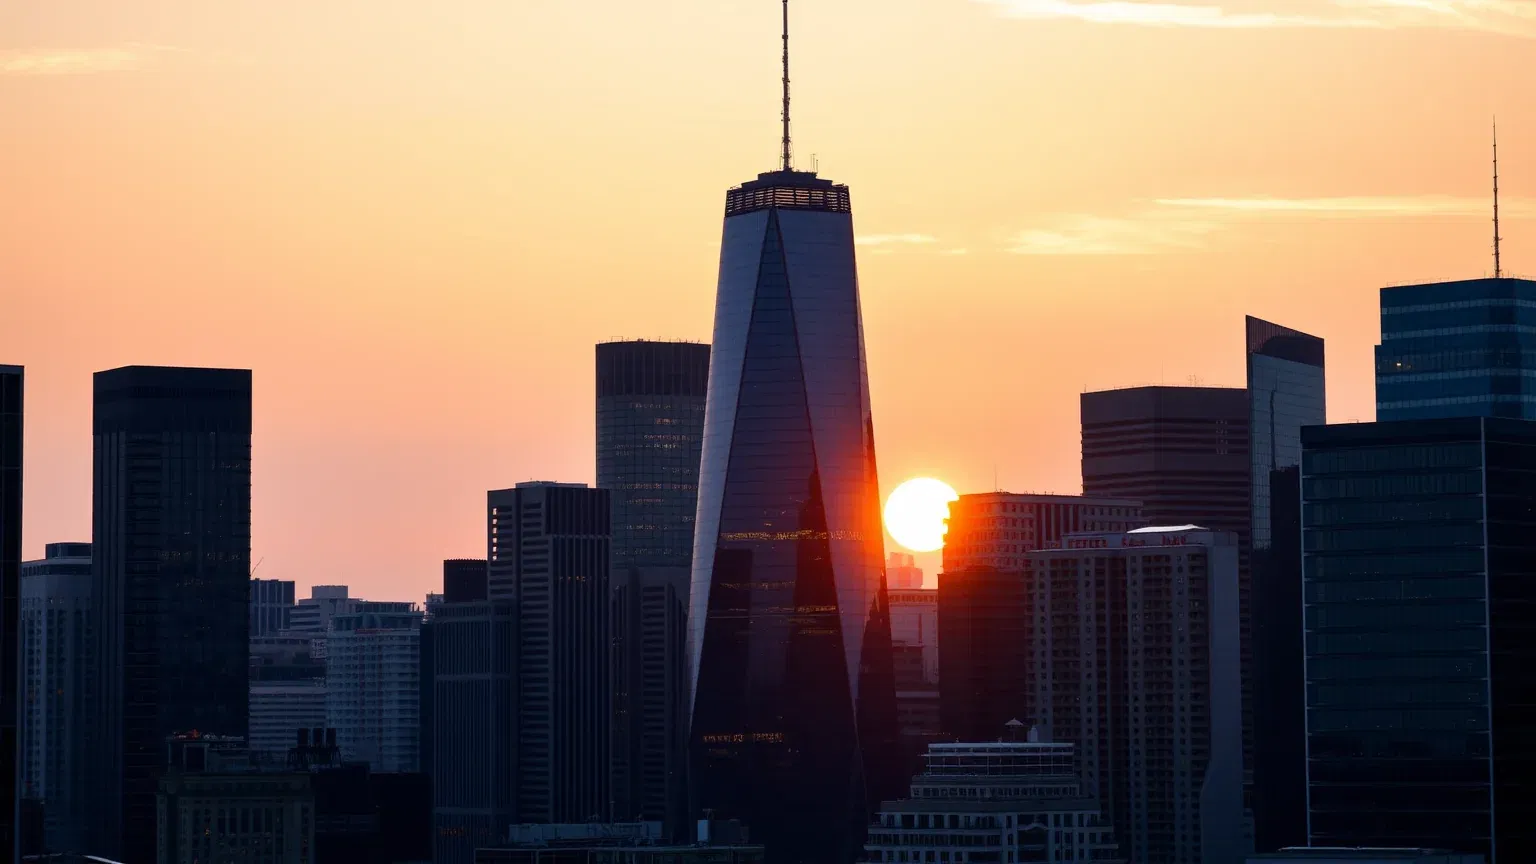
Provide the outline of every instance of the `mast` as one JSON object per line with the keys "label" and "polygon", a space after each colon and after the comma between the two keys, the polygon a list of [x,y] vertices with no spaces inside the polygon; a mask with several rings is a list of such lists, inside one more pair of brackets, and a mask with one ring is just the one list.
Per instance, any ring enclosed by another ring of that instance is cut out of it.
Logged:
{"label": "mast", "polygon": [[1502,278],[1499,222],[1497,137],[1496,118],[1493,124],[1493,232],[1494,278]]}
{"label": "mast", "polygon": [[783,90],[782,103],[782,112],[781,169],[786,172],[793,170],[790,127],[790,88],[789,65],[789,35],[788,0],[783,0],[783,18],[782,41],[783,45],[782,64],[782,86]]}

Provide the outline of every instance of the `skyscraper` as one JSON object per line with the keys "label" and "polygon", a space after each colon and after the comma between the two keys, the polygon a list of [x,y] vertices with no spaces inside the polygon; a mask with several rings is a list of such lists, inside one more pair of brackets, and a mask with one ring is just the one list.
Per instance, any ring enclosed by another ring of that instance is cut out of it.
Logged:
{"label": "skyscraper", "polygon": [[95,374],[94,388],[93,592],[100,643],[92,766],[98,773],[91,810],[97,822],[92,852],[129,861],[151,860],[155,854],[156,786],[164,772],[166,736],[189,730],[242,737],[247,733],[251,467],[251,373],[247,370],[152,367],[125,367]]}
{"label": "skyscraper", "polygon": [[517,731],[518,820],[529,823],[606,821],[610,812],[611,690],[610,500],[608,491],[579,484],[532,482],[488,493],[488,559],[490,600],[515,602],[517,621],[518,699],[516,725]]}
{"label": "skyscraper", "polygon": [[17,781],[19,654],[19,605],[22,532],[22,473],[24,377],[23,367],[0,365],[0,855],[19,860]]}
{"label": "skyscraper", "polygon": [[1530,743],[1536,715],[1531,696],[1536,657],[1536,593],[1531,576],[1536,551],[1536,423],[1492,416],[1311,427],[1303,432],[1302,496],[1309,833],[1313,845],[1429,847],[1484,854],[1491,864],[1536,861],[1536,763]]}
{"label": "skyscraper", "polygon": [[483,559],[449,559],[443,561],[443,591],[442,598],[444,603],[461,603],[487,600],[487,561]]}
{"label": "skyscraper", "polygon": [[1241,860],[1244,852],[1242,731],[1238,656],[1238,543],[1234,534],[1185,527],[1140,529],[1122,534],[1085,534],[1067,537],[1062,548],[1030,553],[1023,576],[1029,588],[1036,720],[1046,738],[1077,743],[1083,778],[1107,811],[1129,861],[1171,864],[1216,864]]}
{"label": "skyscraper", "polygon": [[1536,419],[1536,281],[1510,278],[1481,279],[1386,288],[1381,290],[1381,344],[1376,347],[1377,420],[1382,421],[1474,416]]}
{"label": "skyscraper", "polygon": [[943,555],[944,570],[959,570],[977,567],[1017,570],[1022,566],[1024,556],[1034,550],[1058,545],[1063,537],[1071,533],[1095,531],[1122,531],[1144,526],[1140,500],[1126,498],[1039,494],[1020,494],[999,491],[962,495],[951,504]]}
{"label": "skyscraper", "polygon": [[411,773],[418,771],[420,742],[420,629],[423,615],[418,611],[361,611],[333,617],[326,658],[326,725],[334,729],[344,759],[366,762],[374,772]]}
{"label": "skyscraper", "polygon": [[744,821],[765,846],[770,864],[806,860],[851,861],[859,851],[874,801],[900,787],[892,771],[896,738],[889,624],[871,406],[864,349],[849,188],[791,166],[789,138],[787,0],[782,165],[726,192],[690,600],[692,786],[697,807]]}
{"label": "skyscraper", "polygon": [[95,631],[92,612],[90,543],[50,543],[45,548],[45,559],[23,563],[21,570],[22,714],[20,720],[20,793],[23,798],[44,801],[46,847],[54,851],[80,851],[86,849],[84,796],[88,777],[84,744],[90,716],[88,687],[93,678]]}
{"label": "skyscraper", "polygon": [[615,570],[632,566],[690,566],[710,357],[710,345],[678,342],[633,341],[597,344],[596,349],[597,486],[610,491],[613,523],[612,558]]}
{"label": "skyscraper", "polygon": [[687,819],[686,775],[687,689],[686,664],[688,567],[631,567],[614,571],[613,603],[614,691],[613,795],[616,821],[660,821],[669,839],[679,839]]}
{"label": "skyscraper", "polygon": [[[1251,730],[1246,746],[1250,800],[1254,812],[1256,841],[1264,851],[1305,843],[1303,811],[1295,806],[1301,767],[1301,682],[1299,665],[1300,603],[1300,533],[1279,533],[1272,528],[1272,506],[1289,515],[1299,507],[1299,496],[1276,501],[1270,480],[1273,473],[1301,464],[1301,428],[1327,422],[1323,339],[1249,316],[1245,321],[1247,352],[1251,479],[1251,584],[1244,594],[1242,613],[1249,663],[1244,670],[1244,728]],[[1262,603],[1261,596],[1280,602]]]}
{"label": "skyscraper", "polygon": [[1030,670],[1030,611],[1028,586],[1021,571],[979,567],[957,570],[947,569],[939,575],[936,594],[938,637],[942,649],[939,654],[940,727],[945,736],[955,740],[983,740],[996,736],[1005,724],[1015,719],[1025,723],[1033,718]]}
{"label": "skyscraper", "polygon": [[295,583],[291,581],[251,578],[250,583],[250,634],[253,638],[275,634],[290,627],[292,610],[295,605]]}

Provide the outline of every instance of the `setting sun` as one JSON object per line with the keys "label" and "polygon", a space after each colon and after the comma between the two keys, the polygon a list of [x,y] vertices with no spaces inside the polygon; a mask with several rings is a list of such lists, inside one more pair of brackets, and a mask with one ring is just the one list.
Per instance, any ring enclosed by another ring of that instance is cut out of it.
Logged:
{"label": "setting sun", "polygon": [[887,529],[898,544],[913,552],[932,552],[942,548],[947,527],[948,504],[958,498],[957,492],[947,484],[937,479],[919,477],[905,481],[893,491],[887,500],[884,512],[884,518]]}

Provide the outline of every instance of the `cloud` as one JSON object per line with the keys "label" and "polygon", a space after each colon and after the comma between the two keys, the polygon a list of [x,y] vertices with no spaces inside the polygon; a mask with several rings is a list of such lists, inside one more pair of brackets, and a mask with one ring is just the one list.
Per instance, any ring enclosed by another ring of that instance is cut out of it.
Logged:
{"label": "cloud", "polygon": [[85,75],[132,71],[145,67],[157,54],[185,51],[174,47],[142,43],[131,43],[116,48],[69,50],[0,50],[0,75],[31,76]]}
{"label": "cloud", "polygon": [[1315,0],[1306,11],[1295,11],[1295,2],[1284,12],[1265,9],[1237,10],[1222,5],[1145,2],[1130,0],[975,0],[996,9],[1005,17],[1029,20],[1063,19],[1099,24],[1216,29],[1264,29],[1291,28],[1370,29],[1433,28],[1491,32],[1526,38],[1536,38],[1536,0]]}
{"label": "cloud", "polygon": [[937,243],[937,238],[929,235],[908,233],[910,234],[879,234],[858,236],[855,240],[856,245],[871,246],[902,245],[925,245]]}
{"label": "cloud", "polygon": [[[1164,207],[1216,211],[1229,215],[1277,216],[1290,215],[1341,218],[1487,217],[1491,215],[1491,198],[1462,197],[1439,195],[1415,196],[1369,196],[1302,198],[1253,197],[1249,198],[1192,198],[1158,199],[1156,203]],[[1501,211],[1511,218],[1527,218],[1536,215],[1536,202],[1520,199],[1501,199]]]}
{"label": "cloud", "polygon": [[1176,218],[1162,212],[1149,211],[1126,217],[1108,217],[1080,214],[1064,217],[1051,227],[1025,229],[1014,234],[1007,242],[1007,251],[1021,255],[1119,255],[1144,254],[1200,247],[1205,236],[1219,229],[1220,225],[1211,221]]}

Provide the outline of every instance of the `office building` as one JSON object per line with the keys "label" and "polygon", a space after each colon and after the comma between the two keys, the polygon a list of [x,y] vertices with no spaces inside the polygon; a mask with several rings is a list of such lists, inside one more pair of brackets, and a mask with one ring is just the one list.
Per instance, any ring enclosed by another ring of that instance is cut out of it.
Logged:
{"label": "office building", "polygon": [[344,585],[315,585],[311,590],[311,597],[298,602],[291,611],[289,629],[294,632],[324,637],[330,629],[331,618],[339,614],[347,614],[357,611],[356,607],[359,599],[349,597],[349,587]]}
{"label": "office building", "polygon": [[896,695],[897,721],[906,766],[913,769],[930,741],[935,740],[942,732],[939,682],[940,674],[937,589],[921,589],[921,570],[912,567],[916,572],[916,587],[900,589],[892,587],[888,592],[891,612],[893,676]]}
{"label": "office building", "polygon": [[249,751],[254,760],[268,765],[285,763],[299,730],[325,726],[327,722],[327,692],[325,679],[278,681],[251,681],[249,708]]}
{"label": "office building", "polygon": [[93,600],[99,640],[98,678],[93,708],[91,807],[95,823],[92,853],[130,861],[151,860],[155,854],[155,812],[167,736],[186,730],[211,730],[244,738],[248,715],[251,440],[251,372],[244,370],[150,367],[124,367],[94,375]]}
{"label": "office building", "polygon": [[420,687],[419,642],[422,613],[418,611],[362,611],[332,617],[326,660],[326,725],[335,730],[343,759],[366,762],[374,772],[409,773],[417,771],[420,745],[419,732]]}
{"label": "office building", "polygon": [[661,822],[556,824],[525,824],[512,826],[507,842],[497,847],[477,849],[474,864],[763,864],[764,847],[748,845],[739,827],[701,819],[698,828],[700,842],[689,845],[667,845]]}
{"label": "office building", "polygon": [[449,602],[439,606],[426,628],[432,645],[431,692],[432,736],[430,740],[432,773],[434,858],[435,864],[472,864],[475,849],[495,845],[517,818],[517,689],[516,618],[514,605],[508,601]]}
{"label": "office building", "polygon": [[888,590],[905,589],[923,589],[923,570],[915,564],[915,559],[914,555],[895,552],[891,552],[888,556],[886,566],[886,577]]}
{"label": "office building", "polygon": [[596,345],[596,418],[597,486],[610,491],[612,530],[612,560],[614,567],[688,567],[691,561],[710,356],[710,345],[679,342],[631,341],[603,343]]}
{"label": "office building", "polygon": [[[987,743],[935,743],[928,748],[923,771],[913,779],[909,797],[881,804],[865,846],[868,861],[878,864],[901,864],[913,862],[1040,862],[1044,864],[1124,862],[1115,839],[1114,828],[1090,793],[1085,795],[1075,769],[1072,743],[1041,743],[1033,733],[1020,740],[998,740]],[[1010,733],[1023,725],[1013,720]]]}
{"label": "office building", "polygon": [[252,638],[276,634],[290,627],[290,616],[295,603],[295,583],[291,581],[251,578],[250,583],[250,633]]}
{"label": "office building", "polygon": [[742,821],[763,841],[772,864],[802,860],[851,861],[859,852],[872,803],[898,791],[896,715],[878,481],[849,188],[791,166],[786,100],[782,164],[726,192],[690,599],[691,775],[696,806]]}
{"label": "office building", "polygon": [[1076,742],[1084,781],[1109,815],[1128,860],[1172,864],[1220,864],[1240,860],[1248,849],[1243,803],[1242,727],[1238,655],[1238,538],[1231,533],[1186,526],[1066,537],[1062,549],[1037,551],[1027,556],[1024,576],[1029,592],[1035,718],[1047,739]]}
{"label": "office building", "polygon": [[1383,846],[1437,848],[1485,855],[1491,864],[1536,860],[1535,763],[1527,744],[1532,726],[1531,671],[1536,665],[1530,564],[1536,553],[1536,423],[1500,418],[1469,417],[1313,427],[1304,430],[1302,467],[1307,761],[1310,841],[1318,846]]}
{"label": "office building", "polygon": [[977,741],[996,736],[1008,721],[1034,717],[1030,658],[1032,622],[1029,588],[1021,571],[983,568],[946,570],[939,575],[936,595],[938,636],[943,649],[939,654],[940,728],[950,740]]}
{"label": "office building", "polygon": [[960,570],[978,567],[1018,570],[1026,554],[1037,549],[1057,546],[1066,534],[1090,531],[1111,532],[1123,531],[1144,526],[1140,501],[1128,498],[992,492],[962,495],[951,504],[943,556],[944,570]]}
{"label": "office building", "polygon": [[449,559],[443,561],[443,591],[440,595],[442,603],[466,603],[486,600],[488,587],[487,563],[486,559]]}
{"label": "office building", "polygon": [[888,593],[891,610],[892,643],[919,648],[921,678],[935,684],[939,677],[938,590],[934,589],[916,588],[891,589]]}
{"label": "office building", "polygon": [[1271,549],[1256,552],[1253,564],[1253,628],[1254,728],[1252,802],[1255,819],[1255,847],[1266,852],[1307,843],[1305,699],[1301,493],[1300,466],[1271,471],[1267,487],[1270,500]]}
{"label": "office building", "polygon": [[1377,421],[1413,420],[1472,416],[1536,419],[1536,281],[1508,278],[1481,279],[1385,288],[1380,291],[1381,343],[1376,349]]}
{"label": "office building", "polygon": [[315,806],[308,772],[262,772],[253,764],[241,738],[187,733],[169,737],[162,755],[170,762],[159,784],[157,821],[159,826],[156,861],[160,864],[199,864],[216,861],[238,864],[311,864],[315,861]]}
{"label": "office building", "polygon": [[20,711],[16,700],[20,685],[20,612],[20,573],[22,538],[22,506],[24,371],[20,366],[0,365],[0,851],[0,856],[19,857],[18,799],[18,727]]}
{"label": "office building", "polygon": [[534,823],[605,820],[610,807],[610,756],[613,733],[611,678],[610,492],[577,484],[531,482],[487,493],[489,600],[515,603],[517,618],[518,697],[517,810],[519,821]]}
{"label": "office building", "polygon": [[95,626],[92,618],[91,547],[89,543],[51,543],[45,547],[45,559],[21,564],[21,638],[20,797],[44,802],[46,846],[52,850],[85,850],[84,794],[88,780],[84,742],[88,726],[88,692],[94,659]]}
{"label": "office building", "polygon": [[[285,631],[280,634],[253,638],[250,643],[249,679],[252,684],[267,683],[323,681],[325,675],[324,654],[317,656],[316,639],[291,631]],[[254,731],[251,740],[256,740]]]}
{"label": "office building", "polygon": [[668,840],[686,839],[687,806],[686,773],[687,692],[686,655],[689,567],[630,567],[613,573],[614,700],[613,786],[615,816],[662,823]]}
{"label": "office building", "polygon": [[1482,855],[1455,853],[1444,850],[1426,849],[1330,847],[1287,847],[1274,852],[1247,856],[1247,864],[1486,864],[1486,860]]}

